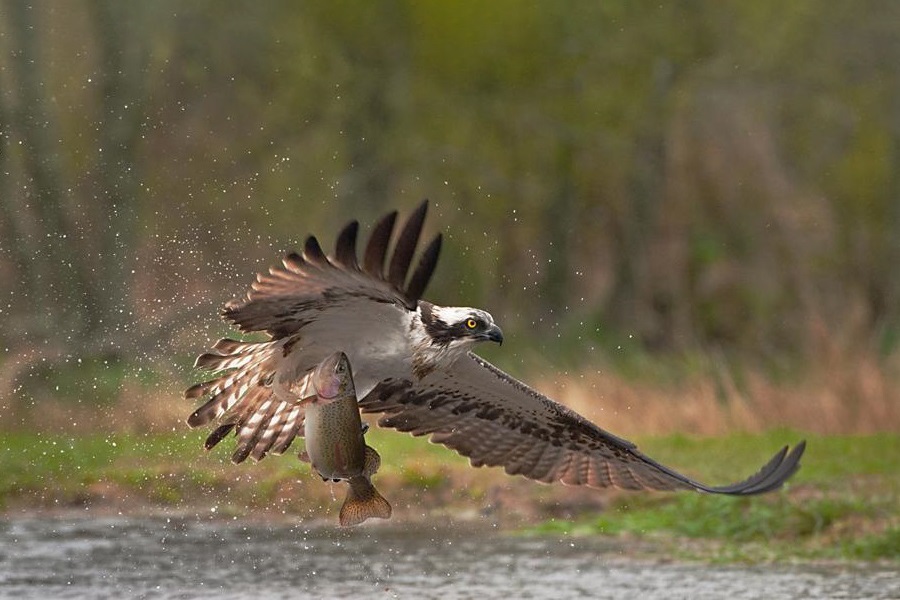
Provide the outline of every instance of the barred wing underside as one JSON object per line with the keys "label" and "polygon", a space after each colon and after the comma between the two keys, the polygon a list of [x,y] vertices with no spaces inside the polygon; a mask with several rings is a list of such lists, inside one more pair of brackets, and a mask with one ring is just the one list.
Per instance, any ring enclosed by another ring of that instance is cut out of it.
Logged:
{"label": "barred wing underside", "polygon": [[711,493],[738,495],[752,495],[778,489],[797,469],[806,444],[802,442],[789,451],[786,446],[755,474],[741,482],[721,487],[712,487],[693,480],[645,456],[632,443],[608,433],[569,409],[542,395],[470,352],[445,373],[433,373],[417,383],[407,380],[386,380],[359,402],[364,412],[384,413],[378,424],[416,435],[430,435],[432,441],[449,447],[468,457],[474,466],[501,466],[508,472],[546,483],[558,482],[599,488],[612,487],[635,490],[666,490],[689,489]]}

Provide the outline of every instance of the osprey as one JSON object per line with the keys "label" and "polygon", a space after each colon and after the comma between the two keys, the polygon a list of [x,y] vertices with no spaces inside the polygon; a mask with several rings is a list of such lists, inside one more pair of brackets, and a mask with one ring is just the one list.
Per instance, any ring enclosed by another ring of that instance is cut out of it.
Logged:
{"label": "osprey", "polygon": [[398,213],[388,213],[374,227],[360,259],[356,248],[358,221],[350,222],[338,235],[333,255],[327,256],[314,236],[307,237],[302,255],[290,252],[277,267],[258,275],[245,299],[228,303],[221,315],[244,332],[266,332],[268,341],[251,342],[222,339],[197,359],[195,366],[219,372],[218,377],[187,389],[186,398],[209,398],[187,419],[190,427],[218,423],[204,444],[208,450],[234,431],[238,442],[232,459],[235,463],[285,452],[303,429],[304,401],[314,394],[310,380],[314,368],[331,353],[342,351],[349,357],[361,411],[381,414],[378,425],[429,438],[468,457],[473,466],[502,466],[506,472],[547,483],[654,490],[690,489],[715,494],[750,495],[778,489],[798,468],[806,443],[783,448],[754,475],[736,484],[714,487],[695,481],[643,455],[633,443],[607,432],[575,412],[541,394],[471,352],[478,342],[503,342],[503,334],[488,312],[475,308],[438,306],[421,298],[437,264],[442,239],[439,233],[423,250],[411,271],[427,208],[426,201],[406,220],[390,249]]}

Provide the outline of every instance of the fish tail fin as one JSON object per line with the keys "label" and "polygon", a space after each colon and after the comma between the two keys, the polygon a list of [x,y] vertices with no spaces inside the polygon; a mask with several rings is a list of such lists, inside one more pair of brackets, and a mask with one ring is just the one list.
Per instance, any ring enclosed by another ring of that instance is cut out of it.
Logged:
{"label": "fish tail fin", "polygon": [[392,511],[391,505],[374,487],[367,476],[357,476],[348,479],[349,487],[348,492],[340,511],[339,520],[341,526],[350,526],[359,524],[370,518],[390,518]]}
{"label": "fish tail fin", "polygon": [[369,477],[373,476],[378,470],[380,468],[381,460],[380,456],[376,450],[369,446],[365,446],[365,452],[363,474],[364,476]]}

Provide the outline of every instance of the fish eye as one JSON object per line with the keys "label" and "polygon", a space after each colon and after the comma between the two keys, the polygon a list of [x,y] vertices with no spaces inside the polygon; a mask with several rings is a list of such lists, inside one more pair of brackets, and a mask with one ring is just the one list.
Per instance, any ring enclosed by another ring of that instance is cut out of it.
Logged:
{"label": "fish eye", "polygon": [[471,330],[477,329],[478,323],[474,318],[469,318],[466,322],[466,327]]}

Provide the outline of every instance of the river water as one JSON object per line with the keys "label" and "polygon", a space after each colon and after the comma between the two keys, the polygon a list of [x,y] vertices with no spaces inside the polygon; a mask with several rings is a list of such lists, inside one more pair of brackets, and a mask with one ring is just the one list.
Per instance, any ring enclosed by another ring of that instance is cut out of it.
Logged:
{"label": "river water", "polygon": [[616,541],[583,538],[519,537],[469,525],[462,528],[393,525],[340,530],[329,525],[311,529],[286,524],[187,518],[28,518],[0,520],[0,598],[255,598],[437,598],[444,599],[526,598],[543,599],[587,598],[727,598],[731,600],[758,598],[900,598],[900,572],[887,566],[712,566],[626,558]]}

